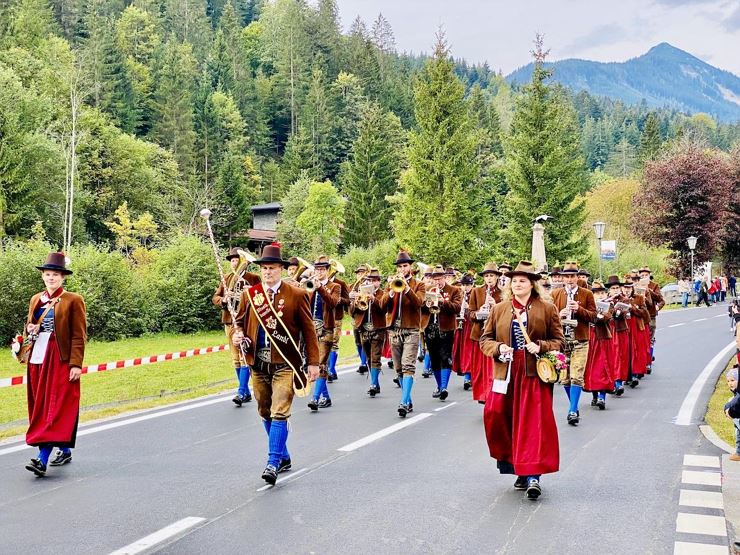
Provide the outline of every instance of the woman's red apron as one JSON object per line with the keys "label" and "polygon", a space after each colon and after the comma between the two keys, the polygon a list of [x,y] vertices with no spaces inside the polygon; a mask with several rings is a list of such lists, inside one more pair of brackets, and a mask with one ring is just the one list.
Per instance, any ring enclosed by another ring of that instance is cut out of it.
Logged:
{"label": "woman's red apron", "polygon": [[452,370],[460,373],[472,372],[473,354],[477,344],[470,338],[472,325],[470,321],[464,320],[462,328],[455,330],[453,349],[453,361]]}
{"label": "woman's red apron", "polygon": [[474,342],[472,350],[471,367],[471,376],[473,399],[477,401],[486,401],[488,394],[491,390],[493,378],[493,359],[485,355],[481,350],[478,342]]}
{"label": "woman's red apron", "polygon": [[614,388],[615,375],[617,374],[615,363],[611,338],[596,339],[594,328],[590,328],[589,348],[585,370],[584,383],[584,390],[592,392],[595,391],[612,391]]}

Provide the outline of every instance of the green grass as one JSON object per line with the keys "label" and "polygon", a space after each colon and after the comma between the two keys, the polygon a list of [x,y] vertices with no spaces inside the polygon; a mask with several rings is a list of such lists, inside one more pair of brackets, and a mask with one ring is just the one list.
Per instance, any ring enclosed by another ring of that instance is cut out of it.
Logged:
{"label": "green grass", "polygon": [[[236,386],[235,375],[228,352],[218,352],[178,360],[84,375],[82,379],[81,421],[83,422],[134,410],[166,404],[181,400],[232,389]],[[190,335],[165,334],[106,343],[91,341],[86,349],[85,364],[89,365],[144,356],[218,345],[226,342],[222,332],[209,332]],[[0,388],[0,427],[0,439],[14,436],[24,432],[27,415],[26,400],[26,388],[22,386]],[[7,356],[0,365],[0,377],[25,374],[25,368],[14,361],[7,350]],[[349,335],[340,339],[340,359],[356,356],[353,338]]]}
{"label": "green grass", "polygon": [[719,437],[734,447],[735,443],[734,427],[732,420],[725,415],[724,410],[724,406],[727,401],[732,398],[732,394],[727,386],[725,372],[734,365],[737,359],[734,355],[727,366],[726,370],[721,375],[717,382],[714,392],[709,402],[707,412],[705,416],[706,421]]}

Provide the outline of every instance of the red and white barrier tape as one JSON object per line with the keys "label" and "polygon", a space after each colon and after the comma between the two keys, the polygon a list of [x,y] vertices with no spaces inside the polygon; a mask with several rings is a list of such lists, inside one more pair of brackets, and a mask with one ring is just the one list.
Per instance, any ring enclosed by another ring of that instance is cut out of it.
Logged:
{"label": "red and white barrier tape", "polygon": [[[151,356],[110,362],[84,367],[82,369],[82,374],[101,372],[108,370],[133,367],[180,359],[205,354],[224,351],[229,347],[226,344],[216,346]],[[27,383],[26,375],[4,378],[0,378],[0,388],[22,385]],[[346,336],[352,335],[352,330],[343,330],[341,335]]]}

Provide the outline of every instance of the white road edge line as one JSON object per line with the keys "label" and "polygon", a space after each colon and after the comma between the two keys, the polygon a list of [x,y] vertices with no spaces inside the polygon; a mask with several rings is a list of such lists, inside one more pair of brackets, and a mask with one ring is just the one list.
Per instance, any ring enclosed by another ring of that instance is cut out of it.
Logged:
{"label": "white road edge line", "polygon": [[684,324],[686,323],[676,323],[678,324],[669,325],[668,328],[673,328],[686,325]]}
{"label": "white road edge line", "polygon": [[435,412],[439,412],[457,404],[456,400],[455,402],[454,402],[447,404],[446,405],[436,409],[434,409]]}
{"label": "white road edge line", "polygon": [[718,353],[715,356],[705,367],[693,383],[682,404],[674,423],[680,426],[687,426],[691,425],[691,419],[700,394],[706,383],[718,364],[728,357],[736,347],[734,340]]}
{"label": "white road edge line", "polygon": [[433,416],[432,413],[421,413],[411,418],[403,420],[403,421],[383,429],[379,431],[339,448],[338,451],[347,452],[351,452],[402,429],[417,423],[429,417]]}
{"label": "white road edge line", "polygon": [[[283,480],[278,482],[282,485],[283,484],[289,483],[293,481],[309,470],[310,468],[306,467],[299,470],[293,472],[289,475]],[[255,490],[258,492],[261,492],[276,487],[269,484],[267,484]]]}
{"label": "white road edge line", "polygon": [[708,320],[708,318],[698,318],[700,319],[696,319],[692,322],[699,322]]}
{"label": "white road edge line", "polygon": [[200,517],[186,517],[122,548],[111,553],[110,555],[132,555],[144,552],[156,545],[174,537],[199,524],[207,519]]}

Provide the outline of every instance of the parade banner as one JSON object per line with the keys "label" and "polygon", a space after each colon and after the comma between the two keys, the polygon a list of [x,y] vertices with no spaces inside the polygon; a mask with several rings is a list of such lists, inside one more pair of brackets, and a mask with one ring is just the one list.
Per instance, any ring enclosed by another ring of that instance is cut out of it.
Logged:
{"label": "parade banner", "polygon": [[616,240],[605,240],[601,242],[601,251],[600,255],[602,260],[610,261],[615,260],[616,256]]}

